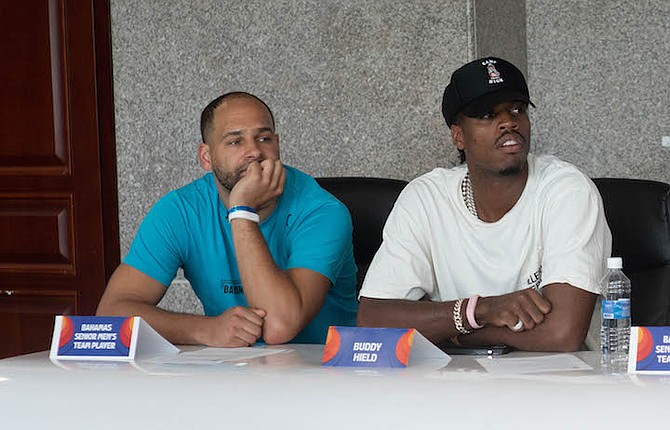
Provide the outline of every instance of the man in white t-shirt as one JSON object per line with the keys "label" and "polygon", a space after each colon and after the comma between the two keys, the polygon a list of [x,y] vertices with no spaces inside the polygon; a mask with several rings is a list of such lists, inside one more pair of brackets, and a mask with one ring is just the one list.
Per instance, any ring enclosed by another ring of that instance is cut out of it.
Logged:
{"label": "man in white t-shirt", "polygon": [[527,111],[529,104],[533,106],[523,74],[512,64],[502,59],[489,57],[476,60],[456,70],[444,92],[442,111],[463,164],[451,169],[438,168],[412,181],[401,194],[384,227],[383,242],[372,262],[362,287],[357,321],[360,326],[395,327],[414,327],[436,344],[450,341],[457,345],[505,344],[524,350],[551,351],[573,351],[581,346],[587,332],[605,262],[611,251],[611,236],[604,214],[601,197],[590,179],[573,166],[550,156],[530,155],[530,123]]}

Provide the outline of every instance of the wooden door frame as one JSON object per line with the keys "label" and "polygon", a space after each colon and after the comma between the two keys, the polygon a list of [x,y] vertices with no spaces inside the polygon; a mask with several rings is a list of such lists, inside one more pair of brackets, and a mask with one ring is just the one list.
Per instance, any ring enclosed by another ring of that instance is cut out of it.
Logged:
{"label": "wooden door frame", "polygon": [[101,193],[102,200],[103,218],[104,262],[105,279],[107,282],[120,262],[119,216],[118,209],[117,160],[115,136],[113,77],[110,0],[93,0],[95,47],[97,106],[100,153]]}
{"label": "wooden door frame", "polygon": [[[43,0],[39,2],[10,2],[2,19],[7,19],[2,48],[9,62],[2,75],[2,84],[15,85],[7,88],[9,103],[3,105],[2,131],[3,145],[0,157],[0,223],[5,229],[0,246],[0,320],[3,324],[3,340],[0,357],[46,349],[51,341],[52,316],[60,314],[94,315],[107,282],[120,262],[120,248],[114,110],[110,0]],[[34,109],[33,117],[25,113]]]}

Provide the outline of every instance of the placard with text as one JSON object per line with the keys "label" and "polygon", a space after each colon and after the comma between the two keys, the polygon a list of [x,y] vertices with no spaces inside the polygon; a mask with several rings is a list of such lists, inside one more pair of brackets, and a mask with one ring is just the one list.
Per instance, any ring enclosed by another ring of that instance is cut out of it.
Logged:
{"label": "placard with text", "polygon": [[168,342],[139,317],[89,316],[56,316],[50,354],[51,360],[95,360],[118,361],[132,361],[143,356],[169,354],[175,354],[179,352],[178,348]]}
{"label": "placard with text", "polygon": [[632,373],[655,374],[670,374],[670,327],[666,326],[659,326],[635,327],[630,328],[630,342],[629,353],[628,372]]}
{"label": "placard with text", "polygon": [[328,332],[322,362],[324,366],[382,367],[389,368],[404,367],[408,366],[410,359],[416,360],[429,359],[444,359],[444,365],[448,364],[449,357],[417,331],[411,328],[377,328],[330,326]]}

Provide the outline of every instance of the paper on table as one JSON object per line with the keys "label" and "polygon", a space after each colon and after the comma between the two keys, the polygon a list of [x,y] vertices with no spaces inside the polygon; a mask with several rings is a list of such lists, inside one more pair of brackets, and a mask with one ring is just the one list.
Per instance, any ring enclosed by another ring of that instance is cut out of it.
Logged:
{"label": "paper on table", "polygon": [[495,357],[482,357],[475,360],[490,373],[504,373],[509,374],[532,373],[563,371],[590,370],[593,368],[572,354],[553,354],[555,355],[520,357],[509,357],[505,356]]}
{"label": "paper on table", "polygon": [[222,364],[227,363],[234,364],[244,360],[248,360],[256,358],[290,351],[290,349],[275,349],[253,348],[246,347],[238,348],[219,348],[207,347],[199,350],[183,352],[176,355],[155,357],[144,362],[160,364]]}

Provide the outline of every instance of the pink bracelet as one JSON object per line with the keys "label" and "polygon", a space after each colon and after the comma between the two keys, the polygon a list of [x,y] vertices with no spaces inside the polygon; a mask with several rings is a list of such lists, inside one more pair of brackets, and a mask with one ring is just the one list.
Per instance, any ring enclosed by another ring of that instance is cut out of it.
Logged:
{"label": "pink bracelet", "polygon": [[477,302],[480,296],[476,294],[470,297],[467,304],[466,310],[466,314],[468,322],[473,329],[480,329],[484,326],[477,323],[475,317],[475,310]]}

